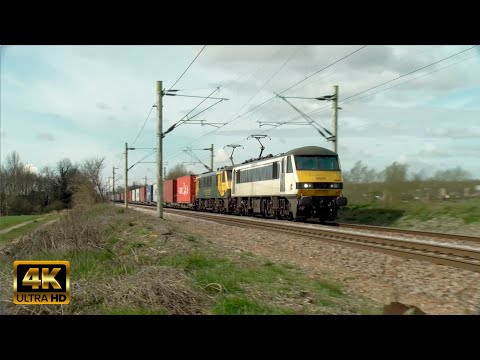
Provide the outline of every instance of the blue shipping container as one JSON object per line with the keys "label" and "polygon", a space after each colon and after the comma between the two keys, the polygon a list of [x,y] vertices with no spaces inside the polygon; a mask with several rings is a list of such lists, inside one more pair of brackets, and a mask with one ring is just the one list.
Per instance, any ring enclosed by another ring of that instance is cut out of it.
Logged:
{"label": "blue shipping container", "polygon": [[153,196],[152,198],[153,190],[153,185],[147,185],[146,188],[146,202],[148,203],[152,203],[153,201]]}

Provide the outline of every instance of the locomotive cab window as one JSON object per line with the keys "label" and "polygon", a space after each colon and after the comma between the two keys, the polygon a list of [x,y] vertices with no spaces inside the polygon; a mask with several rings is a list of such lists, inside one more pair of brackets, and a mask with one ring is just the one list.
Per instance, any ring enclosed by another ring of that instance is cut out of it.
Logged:
{"label": "locomotive cab window", "polygon": [[295,156],[295,162],[297,170],[334,170],[338,171],[339,169],[338,159],[337,156]]}
{"label": "locomotive cab window", "polygon": [[287,159],[287,171],[285,172],[289,173],[293,173],[292,163],[291,156],[288,156]]}
{"label": "locomotive cab window", "polygon": [[228,181],[231,181],[232,179],[232,171],[227,171],[226,174],[227,172],[227,177]]}

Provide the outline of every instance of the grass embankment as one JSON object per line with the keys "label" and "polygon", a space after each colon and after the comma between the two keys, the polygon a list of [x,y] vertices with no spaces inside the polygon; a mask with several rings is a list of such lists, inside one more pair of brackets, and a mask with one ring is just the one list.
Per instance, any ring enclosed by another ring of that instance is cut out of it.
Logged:
{"label": "grass embankment", "polygon": [[173,222],[159,223],[157,218],[134,211],[103,205],[84,211],[71,211],[53,227],[36,232],[9,246],[1,259],[0,287],[6,290],[0,297],[11,303],[12,264],[14,259],[32,259],[69,260],[71,264],[71,304],[62,306],[48,305],[35,305],[23,306],[8,304],[8,311],[12,313],[73,314],[352,314],[378,314],[382,312],[381,305],[351,295],[326,275],[308,274],[292,266],[272,262],[249,253],[219,248],[210,240],[182,232],[181,225]]}
{"label": "grass embankment", "polygon": [[338,221],[343,222],[387,226],[408,226],[408,223],[413,220],[422,222],[437,219],[455,220],[463,224],[480,224],[480,203],[478,199],[470,200],[452,201],[420,202],[397,203],[389,208],[385,208],[381,203],[369,204],[356,204],[347,206],[344,211],[339,217]]}

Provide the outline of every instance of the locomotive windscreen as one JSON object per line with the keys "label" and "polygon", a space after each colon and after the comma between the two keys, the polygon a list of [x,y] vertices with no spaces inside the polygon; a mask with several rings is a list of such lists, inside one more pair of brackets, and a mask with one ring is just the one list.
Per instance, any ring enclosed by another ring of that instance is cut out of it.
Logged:
{"label": "locomotive windscreen", "polygon": [[295,162],[297,171],[298,170],[339,170],[338,160],[337,156],[295,156]]}

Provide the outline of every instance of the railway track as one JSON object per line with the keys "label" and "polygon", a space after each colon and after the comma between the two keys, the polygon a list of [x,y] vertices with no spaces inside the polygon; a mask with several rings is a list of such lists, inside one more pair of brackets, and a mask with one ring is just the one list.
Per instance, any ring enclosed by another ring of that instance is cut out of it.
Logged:
{"label": "railway track", "polygon": [[412,235],[424,237],[428,237],[438,239],[445,239],[463,241],[469,241],[475,243],[480,243],[480,238],[478,237],[469,236],[453,234],[448,234],[433,232],[414,230],[386,227],[369,225],[355,224],[339,223],[329,224],[329,225],[342,228],[349,229],[347,228],[362,230],[367,230],[400,234]]}
{"label": "railway track", "polygon": [[[230,226],[268,231],[274,231],[317,240],[379,252],[411,259],[422,260],[476,272],[480,272],[480,248],[474,248],[455,244],[435,243],[418,240],[394,238],[390,236],[386,237],[378,234],[360,234],[352,232],[339,231],[334,228],[324,227],[307,227],[300,223],[283,223],[278,221],[255,218],[186,211],[182,210],[165,208],[165,212],[213,222]],[[155,209],[150,206],[140,205],[131,205],[129,206],[145,208],[154,211]]]}

